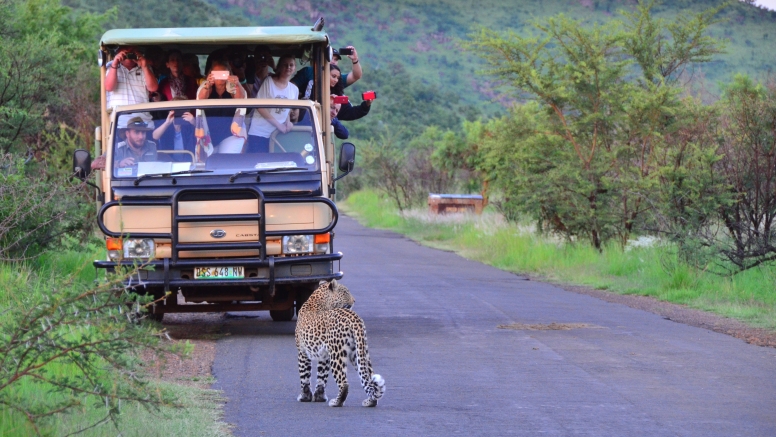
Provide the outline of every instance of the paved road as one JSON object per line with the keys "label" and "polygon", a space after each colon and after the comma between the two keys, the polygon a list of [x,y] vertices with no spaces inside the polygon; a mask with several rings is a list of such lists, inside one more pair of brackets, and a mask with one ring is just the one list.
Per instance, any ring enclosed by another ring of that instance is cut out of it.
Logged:
{"label": "paved road", "polygon": [[[366,229],[345,216],[337,227],[336,247],[345,253],[342,263],[346,283],[356,298],[355,310],[365,319],[374,369],[386,379],[387,393],[376,409],[360,407],[363,396],[355,372],[350,372],[351,393],[343,408],[331,408],[323,403],[296,403],[299,385],[292,322],[272,323],[265,312],[258,318],[230,320],[225,328],[231,334],[218,342],[214,370],[216,385],[228,399],[225,421],[235,425],[235,436],[341,435],[346,436],[476,436],[776,436],[776,349],[753,346],[725,335],[672,322],[656,315],[570,292],[466,260],[454,254],[422,247],[394,233]],[[563,331],[498,329],[497,325],[518,324],[582,323],[591,327]],[[327,391],[330,397],[336,395],[336,384],[331,378]]]}

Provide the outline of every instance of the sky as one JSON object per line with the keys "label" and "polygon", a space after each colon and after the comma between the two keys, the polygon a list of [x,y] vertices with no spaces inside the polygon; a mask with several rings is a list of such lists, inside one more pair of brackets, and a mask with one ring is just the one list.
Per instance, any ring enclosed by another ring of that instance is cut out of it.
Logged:
{"label": "sky", "polygon": [[759,0],[755,1],[755,3],[760,6],[764,6],[772,10],[776,10],[776,0]]}

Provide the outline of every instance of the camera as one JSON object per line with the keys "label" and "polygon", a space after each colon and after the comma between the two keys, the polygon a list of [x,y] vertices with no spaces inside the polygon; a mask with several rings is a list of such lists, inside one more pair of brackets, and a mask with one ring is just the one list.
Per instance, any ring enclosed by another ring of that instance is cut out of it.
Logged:
{"label": "camera", "polygon": [[138,54],[135,52],[130,52],[126,54],[126,59],[133,60],[137,60],[138,58]]}
{"label": "camera", "polygon": [[235,54],[230,57],[230,62],[233,68],[235,69],[239,69],[243,67],[244,63],[243,59],[239,54]]}
{"label": "camera", "polygon": [[366,101],[371,101],[376,99],[377,98],[377,94],[376,91],[370,91],[372,90],[362,93],[362,99]]}
{"label": "camera", "polygon": [[353,49],[349,48],[342,48],[338,49],[339,54],[342,56],[352,55],[353,53]]}

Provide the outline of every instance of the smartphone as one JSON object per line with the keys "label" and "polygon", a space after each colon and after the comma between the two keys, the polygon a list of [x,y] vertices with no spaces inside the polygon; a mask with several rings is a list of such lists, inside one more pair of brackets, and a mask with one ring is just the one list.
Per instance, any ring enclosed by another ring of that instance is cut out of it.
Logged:
{"label": "smartphone", "polygon": [[215,80],[227,80],[229,77],[229,71],[218,71],[214,70],[210,72],[213,74]]}
{"label": "smartphone", "polygon": [[335,104],[346,104],[350,101],[349,100],[348,96],[335,96],[337,95],[333,96],[333,100]]}
{"label": "smartphone", "polygon": [[369,101],[374,100],[377,98],[377,94],[376,91],[370,91],[372,90],[362,93],[362,99],[366,101]]}
{"label": "smartphone", "polygon": [[339,54],[343,56],[352,55],[353,53],[353,49],[349,48],[342,48],[338,49]]}

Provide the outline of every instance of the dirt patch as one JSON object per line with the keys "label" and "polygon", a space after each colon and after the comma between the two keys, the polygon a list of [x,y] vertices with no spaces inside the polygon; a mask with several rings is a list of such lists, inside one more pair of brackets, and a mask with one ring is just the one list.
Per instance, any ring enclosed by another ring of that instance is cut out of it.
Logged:
{"label": "dirt patch", "polygon": [[524,330],[532,330],[536,331],[545,330],[571,330],[578,329],[601,328],[601,327],[595,325],[582,323],[556,323],[554,322],[549,324],[527,324],[517,323],[505,325],[498,325],[497,329]]}
{"label": "dirt patch", "polygon": [[[215,357],[217,339],[221,337],[221,328],[225,319],[224,313],[182,313],[180,314],[165,314],[163,325],[173,342],[188,342],[193,345],[193,349],[188,357],[183,358],[173,355],[166,355],[163,360],[156,361],[149,371],[160,379],[186,385],[207,386],[211,383],[212,367]],[[142,358],[147,362],[155,362],[155,357],[150,353],[145,353]]]}
{"label": "dirt patch", "polygon": [[[608,291],[592,289],[580,286],[554,283],[554,284],[568,291],[591,296],[608,302],[620,304],[661,315],[665,319],[733,336],[753,345],[776,348],[776,331],[760,328],[755,328],[747,325],[740,321],[700,310],[689,308],[685,306],[657,300],[653,297],[633,295],[624,295]],[[537,278],[535,279],[547,282],[546,279]]]}

